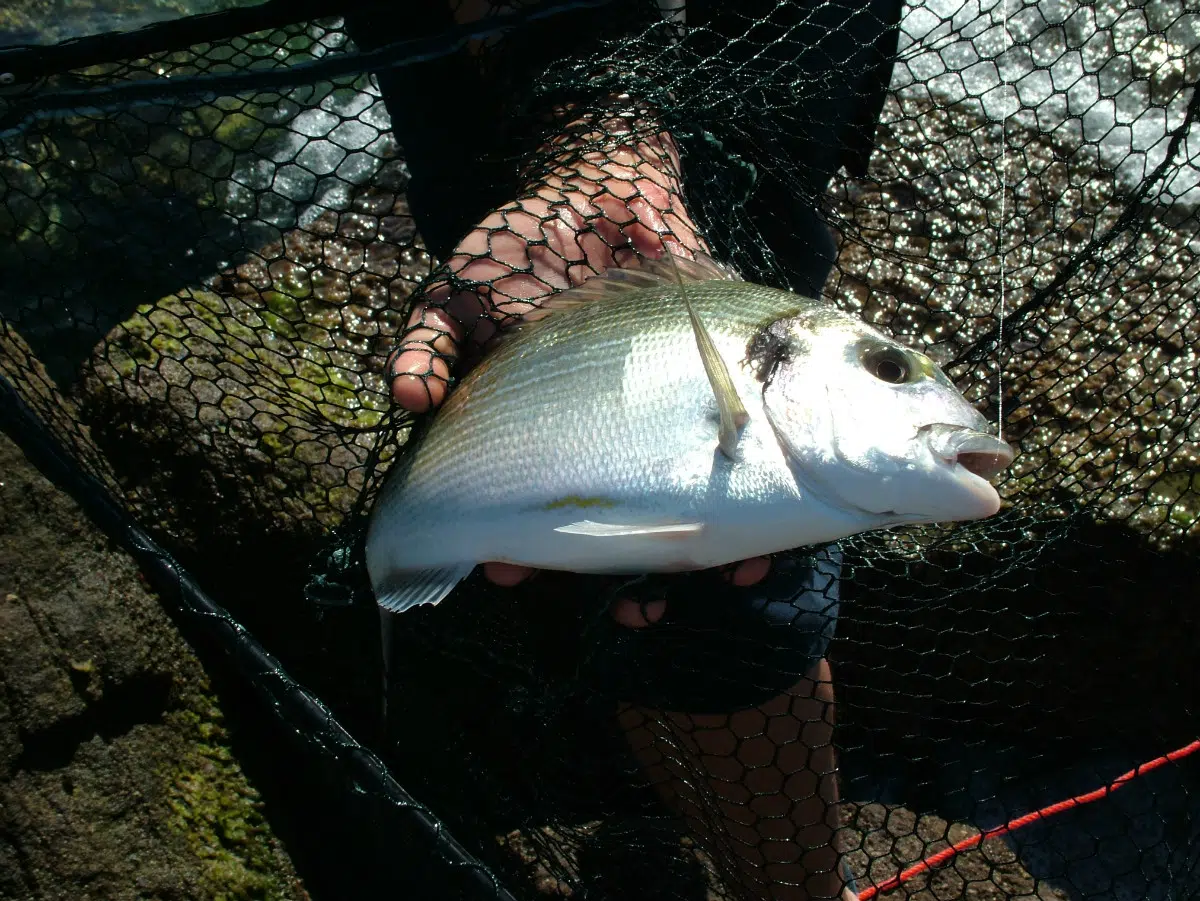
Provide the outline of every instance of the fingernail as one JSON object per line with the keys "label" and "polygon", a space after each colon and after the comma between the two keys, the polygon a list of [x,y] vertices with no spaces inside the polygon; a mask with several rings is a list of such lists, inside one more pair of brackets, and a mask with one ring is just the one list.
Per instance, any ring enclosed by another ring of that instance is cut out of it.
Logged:
{"label": "fingernail", "polygon": [[444,391],[438,389],[438,382],[411,375],[400,375],[393,380],[391,387],[392,397],[396,404],[414,413],[424,413],[439,404],[444,396]]}

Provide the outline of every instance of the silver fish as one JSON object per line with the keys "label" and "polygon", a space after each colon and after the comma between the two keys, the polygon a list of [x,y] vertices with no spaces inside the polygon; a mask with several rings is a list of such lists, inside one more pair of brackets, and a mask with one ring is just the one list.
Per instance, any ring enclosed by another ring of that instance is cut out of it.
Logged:
{"label": "silver fish", "polygon": [[981,519],[997,512],[1001,501],[988,480],[1009,465],[1014,454],[932,361],[824,302],[746,282],[709,259],[671,259],[597,277],[550,300],[534,320],[506,334],[454,390],[415,447],[398,461],[373,509],[365,553],[379,607],[392,612],[441,601],[479,562],[494,561],[585,573],[645,573],[699,569],[902,524]]}

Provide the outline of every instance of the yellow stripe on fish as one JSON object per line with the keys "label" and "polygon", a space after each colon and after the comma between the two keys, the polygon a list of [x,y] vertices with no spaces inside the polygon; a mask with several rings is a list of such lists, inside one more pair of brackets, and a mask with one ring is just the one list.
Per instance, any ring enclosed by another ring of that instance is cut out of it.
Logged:
{"label": "yellow stripe on fish", "polygon": [[617,506],[617,502],[612,499],[598,496],[594,497],[584,497],[576,495],[567,495],[542,505],[539,509],[549,511],[563,509],[577,508],[581,509],[590,508],[613,508]]}

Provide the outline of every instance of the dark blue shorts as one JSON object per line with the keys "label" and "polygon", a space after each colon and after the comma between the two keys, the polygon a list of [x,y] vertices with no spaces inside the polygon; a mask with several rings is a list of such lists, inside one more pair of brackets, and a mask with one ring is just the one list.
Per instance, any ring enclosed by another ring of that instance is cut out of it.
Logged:
{"label": "dark blue shorts", "polygon": [[[581,677],[594,690],[620,700],[656,708],[697,714],[724,713],[755,707],[789,690],[826,655],[838,618],[842,556],[836,545],[774,555],[770,574],[752,587],[736,588],[711,571],[622,580],[608,590],[603,610],[587,624]],[[646,602],[666,598],[664,619],[646,628],[633,629],[619,625],[607,613],[607,605],[620,596]]]}

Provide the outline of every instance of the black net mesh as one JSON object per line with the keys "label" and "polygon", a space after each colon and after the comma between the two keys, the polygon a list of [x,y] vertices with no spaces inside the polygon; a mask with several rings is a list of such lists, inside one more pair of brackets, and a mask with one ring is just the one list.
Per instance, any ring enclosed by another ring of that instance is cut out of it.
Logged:
{"label": "black net mesh", "polygon": [[[269,4],[40,48],[29,25],[14,24],[0,56],[0,371],[10,430],[43,462],[51,458],[125,539],[166,549],[183,601],[249,662],[249,677],[315,755],[357,765],[343,791],[420,815],[407,823],[430,842],[379,843],[376,865],[414,880],[433,857],[482,876],[422,884],[431,896],[789,899],[870,895],[945,899],[1190,898],[1200,895],[1197,768],[1185,757],[1123,782],[1118,792],[993,833],[1013,819],[1090,791],[1196,739],[1200,478],[1197,360],[1200,272],[1200,14],[1183,2],[1004,0],[998,3],[680,2]],[[547,572],[511,588],[477,570],[444,602],[393,618],[386,728],[380,728],[379,626],[362,556],[367,516],[397,450],[495,328],[565,288],[663,252],[708,252],[754,281],[824,298],[931,356],[1018,451],[997,484],[1005,504],[994,518],[876,532],[777,557],[766,579],[744,588],[704,572],[638,581]],[[794,647],[802,593],[828,645]],[[968,846],[896,884],[889,878],[960,842]]]}

